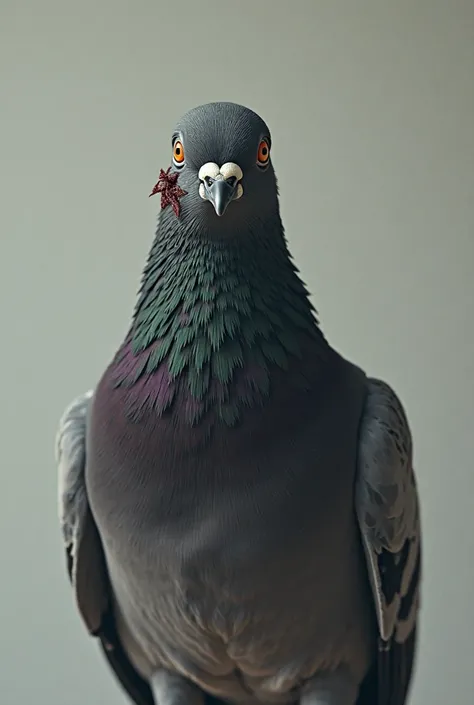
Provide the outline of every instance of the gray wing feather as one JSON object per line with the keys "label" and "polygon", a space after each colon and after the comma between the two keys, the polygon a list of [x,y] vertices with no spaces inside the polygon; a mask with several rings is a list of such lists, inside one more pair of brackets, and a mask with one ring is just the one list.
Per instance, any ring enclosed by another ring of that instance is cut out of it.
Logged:
{"label": "gray wing feather", "polygon": [[99,628],[109,601],[108,582],[102,546],[89,506],[84,475],[85,471],[86,451],[85,443],[88,412],[93,393],[87,392],[74,400],[66,409],[60,421],[56,437],[56,459],[58,470],[58,496],[60,525],[68,559],[68,568],[80,612],[90,632],[95,633]]}
{"label": "gray wing feather", "polygon": [[87,499],[84,480],[85,460],[85,439],[88,409],[93,392],[87,392],[74,400],[65,410],[60,420],[56,436],[55,453],[58,470],[58,498],[60,523],[65,545],[74,549],[83,527],[83,523],[87,508]]}
{"label": "gray wing feather", "polygon": [[381,640],[388,645],[392,639],[399,643],[406,642],[416,625],[419,606],[419,588],[421,536],[418,495],[412,461],[412,437],[404,410],[394,391],[382,380],[368,379],[368,394],[360,431],[358,470],[355,489],[356,511],[362,535],[374,598]]}
{"label": "gray wing feather", "polygon": [[136,705],[153,705],[153,699],[149,685],[135,670],[125,653],[118,637],[111,607],[110,588],[101,540],[89,506],[85,481],[86,449],[86,435],[88,419],[93,393],[87,392],[74,400],[66,409],[60,421],[56,437],[56,457],[58,472],[59,517],[67,558],[69,576],[73,586],[79,611],[90,633],[99,638],[104,654],[118,681]]}

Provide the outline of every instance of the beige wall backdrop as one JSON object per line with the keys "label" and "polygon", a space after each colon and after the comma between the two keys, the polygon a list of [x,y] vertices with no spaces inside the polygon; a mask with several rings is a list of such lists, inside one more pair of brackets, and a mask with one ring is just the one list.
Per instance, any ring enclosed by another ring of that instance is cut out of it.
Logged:
{"label": "beige wall backdrop", "polygon": [[59,414],[72,397],[93,385],[125,333],[143,265],[154,231],[158,201],[147,197],[160,169],[170,163],[170,135],[176,119],[189,107],[212,100],[243,102],[262,114],[274,134],[273,158],[280,184],[282,212],[291,248],[312,291],[325,331],[335,346],[374,375],[381,375],[395,386],[406,406],[413,428],[425,532],[425,574],[420,653],[412,703],[419,705],[472,705],[474,694],[473,642],[474,622],[474,5],[473,0],[377,0],[211,1],[115,0],[0,0],[0,306],[1,310],[0,661],[0,702],[4,705],[113,705],[126,702],[77,616],[67,582],[56,515],[56,475],[52,444]]}

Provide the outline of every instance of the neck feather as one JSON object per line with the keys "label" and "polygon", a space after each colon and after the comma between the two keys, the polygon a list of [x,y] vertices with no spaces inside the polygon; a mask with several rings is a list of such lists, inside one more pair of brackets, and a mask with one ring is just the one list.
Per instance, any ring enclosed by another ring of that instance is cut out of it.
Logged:
{"label": "neck feather", "polygon": [[229,426],[237,422],[244,408],[264,403],[271,390],[272,370],[288,368],[294,359],[301,358],[308,345],[324,350],[325,343],[306,290],[289,255],[279,216],[227,242],[192,237],[183,226],[176,225],[171,235],[168,228],[159,227],[145,269],[131,329],[115,360],[115,377],[117,386],[129,387],[133,414],[151,406],[159,415],[177,408],[185,421],[195,425],[211,413]]}

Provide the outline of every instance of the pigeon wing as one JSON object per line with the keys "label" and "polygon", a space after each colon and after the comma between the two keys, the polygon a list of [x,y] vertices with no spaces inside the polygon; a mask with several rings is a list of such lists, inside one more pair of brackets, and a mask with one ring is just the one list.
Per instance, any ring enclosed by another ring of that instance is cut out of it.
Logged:
{"label": "pigeon wing", "polygon": [[360,429],[357,475],[355,489],[356,511],[362,537],[379,630],[379,651],[375,679],[378,705],[405,705],[411,680],[416,648],[416,629],[418,617],[421,569],[421,533],[418,494],[412,462],[412,438],[405,412],[395,392],[384,381],[369,379],[366,403]]}
{"label": "pigeon wing", "polygon": [[111,607],[111,594],[105,559],[100,536],[89,506],[85,481],[86,445],[86,434],[88,415],[93,392],[89,392],[75,399],[66,409],[60,421],[56,439],[56,457],[58,472],[59,517],[66,554],[68,574],[71,581],[80,614],[90,634],[98,637],[105,656],[118,680],[135,705],[153,705],[152,693],[149,686],[138,674],[128,659],[119,641]]}

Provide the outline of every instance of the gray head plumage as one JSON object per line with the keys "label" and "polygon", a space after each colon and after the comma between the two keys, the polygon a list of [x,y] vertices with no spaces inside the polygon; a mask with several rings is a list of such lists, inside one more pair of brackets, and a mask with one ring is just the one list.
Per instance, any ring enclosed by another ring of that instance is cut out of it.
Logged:
{"label": "gray head plumage", "polygon": [[[180,119],[172,136],[172,162],[171,173],[177,174],[179,187],[187,193],[181,198],[179,220],[184,227],[191,225],[195,229],[215,235],[219,233],[226,234],[242,230],[258,221],[263,222],[269,217],[278,216],[278,203],[276,179],[270,157],[271,137],[268,126],[255,112],[243,106],[228,102],[216,102],[199,106],[190,110]],[[163,215],[170,226],[173,218],[172,210],[168,208]]]}

